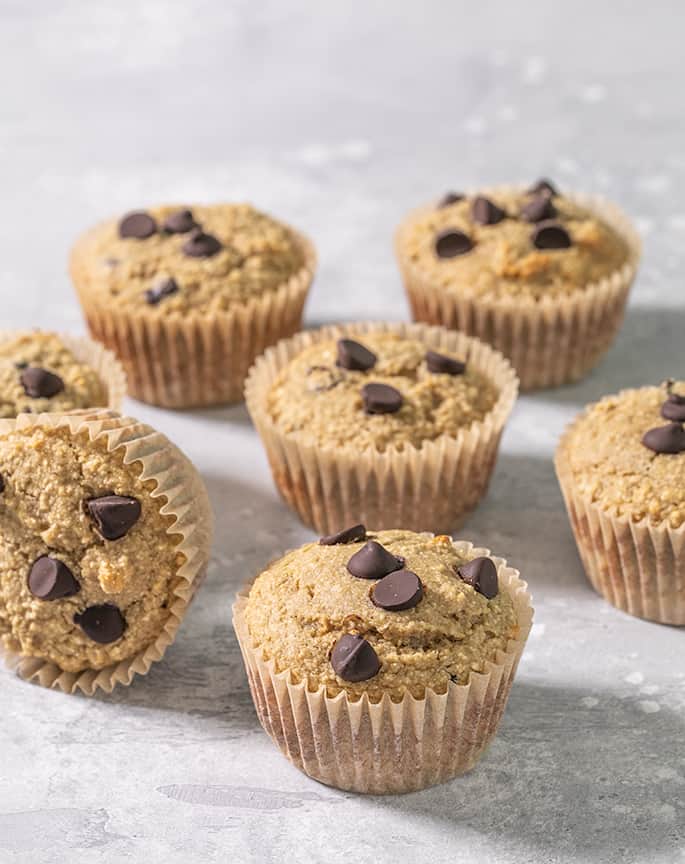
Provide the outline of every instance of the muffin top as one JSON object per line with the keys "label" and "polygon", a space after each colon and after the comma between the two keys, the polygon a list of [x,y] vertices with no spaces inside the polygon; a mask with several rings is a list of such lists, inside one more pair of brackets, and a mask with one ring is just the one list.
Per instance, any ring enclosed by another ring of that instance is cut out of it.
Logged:
{"label": "muffin top", "polygon": [[20,413],[63,412],[70,410],[106,406],[108,399],[107,388],[93,369],[77,360],[56,334],[43,332],[25,332],[6,340],[0,339],[0,418],[14,418]]}
{"label": "muffin top", "polygon": [[475,197],[450,193],[435,207],[424,211],[408,224],[402,235],[402,254],[424,277],[451,294],[494,300],[540,300],[546,297],[560,298],[606,277],[627,263],[631,253],[623,237],[595,213],[562,195],[547,181],[541,181],[529,190],[502,190]]}
{"label": "muffin top", "polygon": [[128,214],[120,219],[106,222],[88,232],[77,242],[72,254],[72,272],[79,290],[104,303],[115,302],[118,308],[136,309],[155,316],[195,313],[210,314],[258,297],[283,285],[305,265],[302,243],[291,229],[247,204],[222,204],[189,208],[178,206],[161,206]]}
{"label": "muffin top", "polygon": [[390,333],[364,333],[355,338],[321,341],[305,349],[280,371],[267,397],[267,413],[282,432],[297,433],[307,443],[325,448],[350,448],[383,452],[391,446],[401,450],[409,444],[417,447],[442,435],[455,436],[459,430],[483,419],[493,407],[499,395],[495,386],[463,358],[437,353],[421,341]]}
{"label": "muffin top", "polygon": [[629,390],[607,397],[588,407],[563,438],[559,451],[563,470],[571,472],[576,490],[614,516],[626,515],[634,522],[647,518],[653,525],[664,524],[676,529],[685,523],[685,380],[665,385]]}
{"label": "muffin top", "polygon": [[519,632],[512,598],[498,587],[497,569],[491,559],[461,555],[449,537],[394,530],[369,533],[360,525],[290,552],[269,566],[253,583],[245,609],[245,618],[252,643],[265,659],[274,661],[278,672],[287,670],[295,682],[305,681],[312,691],[323,685],[330,697],[344,690],[353,700],[365,693],[375,702],[387,693],[397,702],[408,691],[420,699],[428,687],[442,694],[451,682],[466,684],[472,671],[483,671]]}
{"label": "muffin top", "polygon": [[156,483],[140,480],[141,463],[123,464],[123,446],[110,454],[98,439],[91,443],[86,433],[74,436],[68,428],[35,426],[22,430],[0,431],[0,637],[11,651],[53,662],[66,671],[76,672],[88,668],[98,669],[137,654],[157,638],[169,616],[168,606],[185,557],[176,549],[182,537],[167,532],[174,519],[160,513],[165,499],[150,497]]}

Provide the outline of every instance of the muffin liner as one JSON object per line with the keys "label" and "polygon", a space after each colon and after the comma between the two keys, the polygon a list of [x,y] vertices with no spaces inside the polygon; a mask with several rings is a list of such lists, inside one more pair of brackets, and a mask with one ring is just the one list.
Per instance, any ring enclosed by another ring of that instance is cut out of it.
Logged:
{"label": "muffin liner", "polygon": [[[409,214],[397,230],[395,248],[414,320],[441,325],[478,337],[499,350],[511,361],[519,376],[522,390],[549,388],[579,380],[589,373],[612,344],[621,326],[630,288],[635,276],[641,252],[641,241],[633,225],[617,206],[599,197],[576,194],[565,197],[593,212],[619,234],[628,246],[628,258],[623,266],[598,282],[579,286],[572,294],[556,298],[544,297],[539,301],[512,297],[494,300],[450,294],[427,278],[405,253],[407,233],[415,222],[433,208],[424,207]],[[490,194],[516,191],[520,187],[496,187],[483,191]]]}
{"label": "muffin liner", "polygon": [[[362,322],[303,332],[276,345],[259,358],[249,374],[246,386],[247,407],[267,452],[275,483],[285,501],[297,512],[302,521],[324,535],[361,521],[379,530],[399,525],[412,530],[451,533],[485,495],[495,463],[502,431],[517,396],[518,380],[508,361],[486,344],[460,333],[420,324]],[[455,437],[443,435],[418,447],[408,444],[401,450],[390,448],[386,452],[326,449],[307,443],[299,433],[286,433],[279,429],[266,410],[268,393],[281,369],[302,350],[317,342],[346,336],[361,337],[368,333],[394,333],[423,342],[432,349],[469,356],[469,364],[490,379],[500,392],[496,403],[485,418],[460,431]]]}
{"label": "muffin liner", "polygon": [[[519,626],[518,636],[487,665],[484,673],[471,672],[468,684],[451,684],[443,695],[429,689],[419,700],[407,692],[399,702],[393,702],[387,694],[378,702],[371,702],[366,694],[354,702],[344,691],[330,698],[323,686],[312,692],[304,682],[294,682],[288,670],[277,672],[274,661],[265,659],[251,640],[244,615],[251,583],[240,592],[233,608],[233,622],[242,653],[257,714],[266,733],[293,764],[315,780],[340,789],[375,794],[411,792],[446,781],[473,768],[495,734],[504,711],[517,667],[532,625],[533,611],[527,585],[502,558],[492,557],[498,569],[499,587],[513,599]],[[491,554],[486,549],[475,549],[470,542],[453,541],[458,552],[474,556]]]}
{"label": "muffin liner", "polygon": [[299,330],[306,298],[313,279],[316,265],[316,253],[310,240],[290,229],[301,245],[305,259],[303,267],[281,286],[247,302],[235,305],[225,311],[208,314],[166,315],[149,314],[148,310],[130,309],[100,303],[93,287],[97,280],[89,269],[86,257],[79,254],[81,244],[77,243],[71,255],[70,270],[91,335],[112,350],[123,364],[128,377],[129,395],[141,401],[163,407],[176,408],[198,407],[242,401],[245,378],[252,363],[267,347]]}
{"label": "muffin liner", "polygon": [[23,679],[67,693],[81,692],[89,696],[100,690],[110,693],[117,684],[128,686],[136,675],[146,675],[153,663],[162,659],[167,648],[173,641],[193,596],[204,578],[208,561],[213,519],[206,489],[194,466],[165,436],[144,424],[111,411],[89,412],[84,411],[63,415],[21,415],[15,420],[0,420],[0,436],[15,429],[25,430],[35,426],[51,428],[67,427],[73,436],[87,435],[91,442],[104,443],[108,452],[112,454],[123,448],[124,465],[139,462],[142,467],[140,479],[154,482],[157,486],[150,496],[166,502],[159,508],[162,514],[176,519],[167,532],[183,537],[175,551],[183,554],[186,560],[177,573],[178,582],[172,591],[168,609],[169,616],[162,630],[154,642],[134,656],[99,670],[88,669],[77,673],[64,671],[53,662],[17,653],[0,641],[0,651],[7,666],[13,669]]}
{"label": "muffin liner", "polygon": [[635,523],[627,516],[612,516],[576,488],[565,450],[568,431],[560,442],[555,458],[555,467],[577,546],[587,577],[594,589],[614,606],[632,615],[665,624],[685,626],[685,525],[675,528],[665,525],[652,525],[647,518]]}
{"label": "muffin liner", "polygon": [[[127,389],[125,372],[114,354],[102,345],[88,338],[59,333],[58,337],[64,345],[75,357],[79,362],[87,365],[94,370],[107,389],[108,397],[107,405],[102,407],[119,411]],[[0,333],[0,344],[10,341],[24,334],[28,331],[6,331]]]}

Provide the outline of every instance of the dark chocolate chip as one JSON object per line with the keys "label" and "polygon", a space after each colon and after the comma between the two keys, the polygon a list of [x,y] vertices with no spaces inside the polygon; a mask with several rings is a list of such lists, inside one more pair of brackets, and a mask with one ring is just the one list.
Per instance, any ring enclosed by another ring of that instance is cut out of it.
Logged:
{"label": "dark chocolate chip", "polygon": [[463,200],[465,195],[451,191],[444,195],[437,205],[440,208],[446,207]]}
{"label": "dark chocolate chip", "polygon": [[166,218],[162,226],[163,230],[168,233],[175,234],[181,234],[186,233],[198,227],[191,210],[187,209],[182,209],[171,214]]}
{"label": "dark chocolate chip", "polygon": [[663,426],[652,428],[645,433],[642,439],[642,443],[657,454],[677,454],[685,451],[685,429],[679,422],[673,422]]}
{"label": "dark chocolate chip", "polygon": [[388,611],[403,611],[414,607],[420,602],[423,596],[423,586],[418,576],[411,571],[403,569],[391,573],[383,578],[373,586],[370,595],[372,601],[375,605]]}
{"label": "dark chocolate chip", "polygon": [[679,422],[685,422],[685,395],[669,392],[666,400],[661,407],[661,416],[669,420]]}
{"label": "dark chocolate chip", "polygon": [[441,232],[436,236],[435,245],[435,250],[438,257],[448,259],[470,252],[473,247],[471,239],[464,232],[454,229],[448,229]]}
{"label": "dark chocolate chip", "polygon": [[498,584],[497,571],[494,563],[489,557],[477,557],[458,568],[457,572],[461,579],[471,586],[479,593],[488,599],[494,598],[498,593]]}
{"label": "dark chocolate chip", "polygon": [[343,544],[364,540],[366,537],[366,530],[364,524],[357,524],[333,534],[321,537],[319,543],[325,546]]}
{"label": "dark chocolate chip", "polygon": [[398,390],[391,386],[379,383],[369,383],[362,388],[362,395],[365,413],[369,415],[395,413],[401,409],[403,402],[403,396]]}
{"label": "dark chocolate chip", "polygon": [[151,305],[156,305],[165,297],[173,295],[179,291],[179,286],[174,278],[170,277],[159,281],[153,285],[153,287],[145,291],[146,302]]}
{"label": "dark chocolate chip", "polygon": [[471,214],[472,220],[478,224],[483,225],[493,225],[498,223],[506,217],[506,212],[489,199],[482,196],[477,196],[472,203]]}
{"label": "dark chocolate chip", "polygon": [[29,365],[30,364],[26,361],[18,361],[14,363],[14,365],[16,369],[21,370],[26,369]]}
{"label": "dark chocolate chip", "polygon": [[555,196],[559,194],[555,187],[548,179],[543,178],[539,180],[526,191],[531,194],[537,194],[542,193],[551,196]]}
{"label": "dark chocolate chip", "polygon": [[55,374],[38,367],[28,367],[21,374],[20,379],[26,395],[32,398],[51,398],[58,394],[64,390],[64,384],[61,378]]}
{"label": "dark chocolate chip", "polygon": [[540,222],[546,220],[552,219],[558,214],[549,195],[539,194],[522,206],[520,213],[521,218],[529,222]]}
{"label": "dark chocolate chip", "polygon": [[394,555],[376,541],[370,540],[351,557],[347,564],[347,569],[354,577],[365,579],[379,579],[394,571],[404,568],[405,561],[403,557]]}
{"label": "dark chocolate chip", "polygon": [[562,249],[570,247],[572,243],[570,236],[564,227],[557,222],[548,220],[538,223],[532,234],[531,238],[534,245],[539,249]]}
{"label": "dark chocolate chip", "polygon": [[222,245],[218,239],[212,235],[203,232],[199,227],[193,230],[188,239],[183,245],[182,250],[184,254],[190,257],[211,257],[218,253],[221,249]]}
{"label": "dark chocolate chip", "polygon": [[111,540],[116,540],[126,535],[139,518],[141,514],[141,506],[139,501],[135,498],[127,496],[121,496],[112,494],[88,500],[86,506],[88,512],[95,522],[98,530],[104,539]]}
{"label": "dark chocolate chip", "polygon": [[0,494],[4,493],[5,487],[5,483],[4,478],[2,474],[0,474]]}
{"label": "dark chocolate chip", "polygon": [[361,636],[349,634],[345,634],[336,642],[331,654],[331,664],[335,673],[342,679],[351,682],[358,682],[366,680],[376,675],[380,669],[380,661],[373,647]]}
{"label": "dark chocolate chip", "polygon": [[79,592],[80,586],[70,569],[60,560],[47,556],[40,556],[32,565],[28,577],[28,587],[32,594],[40,599],[49,601],[72,596]]}
{"label": "dark chocolate chip", "polygon": [[107,644],[118,640],[123,634],[126,628],[126,622],[119,608],[112,604],[106,604],[90,606],[82,613],[76,613],[73,620],[83,631],[92,640],[101,644]]}
{"label": "dark chocolate chip", "polygon": [[466,363],[430,350],[426,354],[425,358],[428,370],[432,373],[439,374],[446,374],[454,376],[462,375],[466,369]]}
{"label": "dark chocolate chip", "polygon": [[153,235],[157,232],[157,226],[155,220],[147,213],[143,211],[128,213],[119,223],[119,233],[120,237],[124,238],[145,239]]}
{"label": "dark chocolate chip", "polygon": [[336,365],[347,370],[366,371],[374,367],[377,361],[376,355],[360,343],[351,339],[340,339],[337,343],[337,356]]}

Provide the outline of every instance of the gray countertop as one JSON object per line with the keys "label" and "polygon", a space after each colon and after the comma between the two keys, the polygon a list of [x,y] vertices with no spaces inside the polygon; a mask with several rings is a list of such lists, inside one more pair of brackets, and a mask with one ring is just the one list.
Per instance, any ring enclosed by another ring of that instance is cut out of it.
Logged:
{"label": "gray countertop", "polygon": [[77,232],[105,215],[159,200],[251,199],[313,235],[322,263],[307,312],[308,324],[351,318],[407,318],[408,312],[392,256],[392,230],[403,211],[452,187],[552,176],[562,187],[603,192],[632,213],[645,240],[644,260],[621,336],[601,366],[579,385],[522,397],[511,418],[489,496],[460,533],[507,557],[533,586],[537,620],[498,736],[477,770],[456,782],[409,796],[367,799],[320,786],[287,764],[258,726],[229,620],[236,588],[275,554],[313,537],[277,499],[261,447],[243,407],[172,413],[129,402],[126,410],[162,429],[194,459],[207,482],[217,516],[217,538],[209,576],[166,659],[131,687],[92,700],[49,692],[0,671],[0,862],[196,862],[419,862],[685,862],[685,632],[632,619],[606,605],[586,584],[550,462],[556,439],[581,406],[609,391],[682,373],[685,356],[685,130],[682,119],[682,4],[450,2],[340,3],[288,2],[18,2],[0,2],[0,320],[3,327],[38,325],[82,332],[83,324],[65,272],[66,251]]}

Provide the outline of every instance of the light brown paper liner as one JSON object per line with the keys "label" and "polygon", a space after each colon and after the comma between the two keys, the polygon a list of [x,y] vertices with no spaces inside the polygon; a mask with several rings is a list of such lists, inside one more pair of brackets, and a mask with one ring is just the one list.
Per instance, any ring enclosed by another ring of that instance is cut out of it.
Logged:
{"label": "light brown paper liner", "polygon": [[[122,366],[113,353],[100,344],[86,337],[79,337],[68,334],[57,333],[58,337],[67,349],[74,355],[77,360],[93,369],[106,388],[107,392],[107,405],[102,407],[119,411],[126,392],[126,376]],[[29,331],[5,331],[0,333],[0,344],[10,341],[25,334]]]}
{"label": "light brown paper liner", "polygon": [[[293,764],[313,779],[340,789],[375,794],[411,792],[446,781],[473,768],[496,733],[532,623],[533,611],[527,585],[502,558],[492,557],[498,569],[500,589],[512,597],[519,625],[519,635],[487,665],[486,673],[471,672],[468,684],[451,684],[444,695],[428,689],[424,698],[418,699],[407,693],[400,702],[393,702],[386,694],[379,703],[371,703],[365,693],[359,701],[351,701],[344,691],[331,699],[323,686],[311,692],[304,682],[294,684],[288,671],[277,672],[273,661],[264,659],[251,640],[244,615],[251,583],[240,592],[233,608],[233,622],[242,653],[257,714],[266,733]],[[470,542],[453,541],[458,551],[472,557],[491,554],[485,549],[475,549]]]}
{"label": "light brown paper liner", "polygon": [[270,345],[297,332],[301,327],[303,309],[316,267],[316,253],[310,240],[290,229],[301,245],[305,259],[303,267],[281,286],[245,303],[235,305],[228,310],[207,315],[155,315],[144,309],[128,309],[101,303],[87,252],[81,253],[81,240],[73,249],[70,261],[70,270],[91,335],[112,350],[122,362],[128,377],[129,395],[141,401],[163,407],[176,408],[200,407],[242,401],[245,378],[252,363]]}
{"label": "light brown paper liner", "polygon": [[54,663],[35,657],[23,656],[0,644],[0,651],[6,664],[23,679],[67,693],[81,692],[89,696],[100,690],[110,693],[117,684],[128,686],[136,675],[146,675],[153,663],[162,659],[167,648],[172,642],[190,603],[205,574],[209,556],[213,519],[205,486],[193,465],[166,437],[145,424],[110,411],[90,412],[83,411],[64,415],[21,415],[15,420],[0,420],[0,436],[16,429],[28,429],[35,426],[51,428],[67,427],[72,435],[87,435],[91,442],[105,443],[107,451],[113,454],[123,447],[125,464],[139,462],[142,467],[140,479],[157,483],[150,497],[161,499],[160,513],[176,518],[167,533],[183,537],[175,551],[183,554],[186,560],[177,573],[178,583],[172,592],[168,608],[169,616],[162,630],[154,642],[136,655],[99,670],[86,670],[77,673],[64,671]]}
{"label": "light brown paper liner", "polygon": [[[484,343],[447,329],[419,324],[364,322],[306,331],[267,350],[251,369],[246,386],[247,407],[267,452],[275,483],[285,501],[297,512],[302,521],[324,535],[361,521],[380,530],[401,525],[407,529],[450,534],[485,495],[497,456],[502,431],[517,396],[518,380],[508,361]],[[469,364],[490,379],[499,391],[497,403],[485,418],[460,431],[456,437],[443,436],[418,448],[407,444],[402,451],[390,447],[386,452],[323,449],[306,442],[299,433],[283,433],[266,412],[267,394],[280,371],[293,357],[315,342],[349,336],[363,339],[364,333],[394,333],[422,341],[430,348],[469,357]]]}
{"label": "light brown paper liner", "polygon": [[[431,281],[406,254],[406,235],[413,224],[431,208],[424,207],[408,215],[396,233],[396,253],[414,320],[441,325],[473,335],[492,345],[510,359],[518,374],[524,391],[558,386],[581,379],[596,365],[613,342],[621,326],[630,288],[635,276],[641,253],[641,241],[631,222],[616,206],[599,197],[576,194],[565,196],[596,214],[622,237],[628,246],[629,254],[625,265],[597,283],[579,286],[572,294],[558,298],[546,297],[539,301],[521,298],[504,298],[497,300],[453,295]],[[484,191],[490,194],[513,191],[516,187],[495,187]]]}
{"label": "light brown paper liner", "polygon": [[555,467],[579,553],[588,579],[595,590],[614,606],[632,615],[670,625],[685,625],[685,525],[676,529],[666,525],[652,525],[647,518],[635,523],[627,516],[612,516],[576,489],[566,450],[570,428],[559,443],[555,458]]}

